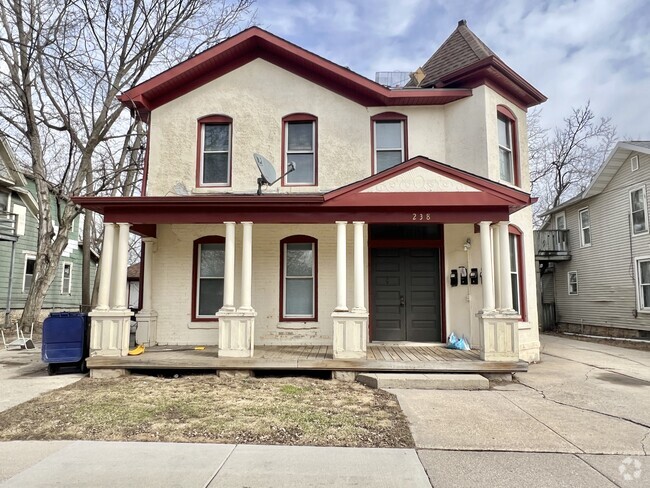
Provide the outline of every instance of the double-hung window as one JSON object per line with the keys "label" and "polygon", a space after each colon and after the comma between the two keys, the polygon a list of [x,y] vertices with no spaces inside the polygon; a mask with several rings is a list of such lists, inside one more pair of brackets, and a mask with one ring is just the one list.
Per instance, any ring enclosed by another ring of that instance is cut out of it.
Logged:
{"label": "double-hung window", "polygon": [[71,294],[72,272],[72,263],[64,262],[63,264],[62,271],[61,290],[61,294]]}
{"label": "double-hung window", "polygon": [[632,233],[634,235],[644,234],[648,232],[648,220],[647,213],[646,194],[645,187],[642,187],[630,192],[631,217]]}
{"label": "double-hung window", "polygon": [[26,256],[25,261],[24,273],[23,280],[23,287],[22,292],[28,292],[31,286],[35,272],[35,266],[36,258],[33,256]]}
{"label": "double-hung window", "polygon": [[516,128],[516,119],[513,113],[507,108],[503,106],[497,106],[497,125],[499,158],[499,164],[500,180],[516,185],[520,185],[516,141],[517,141]]}
{"label": "double-hung window", "polygon": [[590,218],[589,209],[587,208],[579,211],[580,235],[580,239],[581,247],[587,247],[591,246],[591,237]]}
{"label": "double-hung window", "polygon": [[378,173],[401,163],[407,159],[407,121],[406,116],[395,113],[384,113],[372,117],[372,138],[374,142],[373,153],[374,166],[373,172]]}
{"label": "double-hung window", "polygon": [[519,236],[510,232],[509,236],[510,258],[510,266],[511,272],[510,274],[511,280],[513,307],[517,312],[521,313],[520,281],[519,258]]}
{"label": "double-hung window", "polygon": [[577,271],[569,271],[567,275],[568,283],[568,294],[571,295],[578,295],[578,278]]}
{"label": "double-hung window", "polygon": [[[283,118],[284,134],[283,174],[287,173],[283,180],[284,185],[312,186],[317,184],[317,117],[307,114],[293,114]],[[288,173],[289,163],[293,163],[294,171]]]}
{"label": "double-hung window", "polygon": [[307,236],[292,236],[281,241],[282,262],[281,279],[282,294],[281,299],[281,320],[311,321],[316,319],[317,285],[317,240]]}
{"label": "double-hung window", "polygon": [[640,311],[646,311],[650,312],[650,258],[646,257],[647,258],[641,258],[637,260],[637,288],[638,306]]}
{"label": "double-hung window", "polygon": [[215,314],[223,305],[225,258],[225,241],[223,237],[217,236],[209,236],[194,241],[194,280],[193,287],[194,293],[193,320],[216,320]]}
{"label": "double-hung window", "polygon": [[197,172],[197,186],[230,186],[231,164],[232,119],[225,116],[210,116],[199,119],[199,158]]}

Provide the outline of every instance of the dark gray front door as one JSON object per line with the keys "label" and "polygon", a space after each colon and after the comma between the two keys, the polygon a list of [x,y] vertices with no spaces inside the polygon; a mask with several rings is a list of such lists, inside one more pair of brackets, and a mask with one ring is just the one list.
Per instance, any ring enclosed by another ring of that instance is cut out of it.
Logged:
{"label": "dark gray front door", "polygon": [[373,329],[372,339],[376,341],[393,341],[436,342],[441,340],[441,311],[439,250],[434,248],[374,248],[371,252],[371,266],[372,300],[371,321]]}

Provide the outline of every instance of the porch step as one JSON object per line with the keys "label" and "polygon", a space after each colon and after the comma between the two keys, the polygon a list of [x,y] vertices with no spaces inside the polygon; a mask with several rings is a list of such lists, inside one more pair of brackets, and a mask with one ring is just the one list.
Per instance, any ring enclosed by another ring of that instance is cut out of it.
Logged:
{"label": "porch step", "polygon": [[384,373],[363,373],[357,375],[357,381],[372,388],[381,389],[425,389],[430,390],[434,389],[443,390],[482,390],[489,389],[489,380],[481,375],[475,374],[414,374],[410,373],[406,374]]}

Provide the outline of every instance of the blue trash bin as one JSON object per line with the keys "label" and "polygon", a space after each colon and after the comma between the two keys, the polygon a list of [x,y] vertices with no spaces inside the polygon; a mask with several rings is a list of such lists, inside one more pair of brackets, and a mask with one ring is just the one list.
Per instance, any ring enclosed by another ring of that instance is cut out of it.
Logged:
{"label": "blue trash bin", "polygon": [[61,366],[74,366],[82,372],[87,372],[85,361],[89,354],[89,318],[87,313],[71,312],[59,312],[50,314],[43,324],[42,355],[42,360],[48,364],[48,373],[53,376]]}

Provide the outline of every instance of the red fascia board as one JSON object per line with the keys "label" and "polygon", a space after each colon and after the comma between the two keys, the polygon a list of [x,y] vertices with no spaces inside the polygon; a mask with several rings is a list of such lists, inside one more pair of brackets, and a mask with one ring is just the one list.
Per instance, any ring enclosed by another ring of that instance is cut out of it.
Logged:
{"label": "red fascia board", "polygon": [[327,207],[376,207],[389,206],[395,208],[413,208],[415,213],[416,208],[430,206],[452,208],[495,206],[493,207],[509,207],[509,203],[503,199],[485,192],[477,191],[475,192],[420,192],[394,193],[374,192],[349,194],[342,198],[330,200],[322,206]]}

